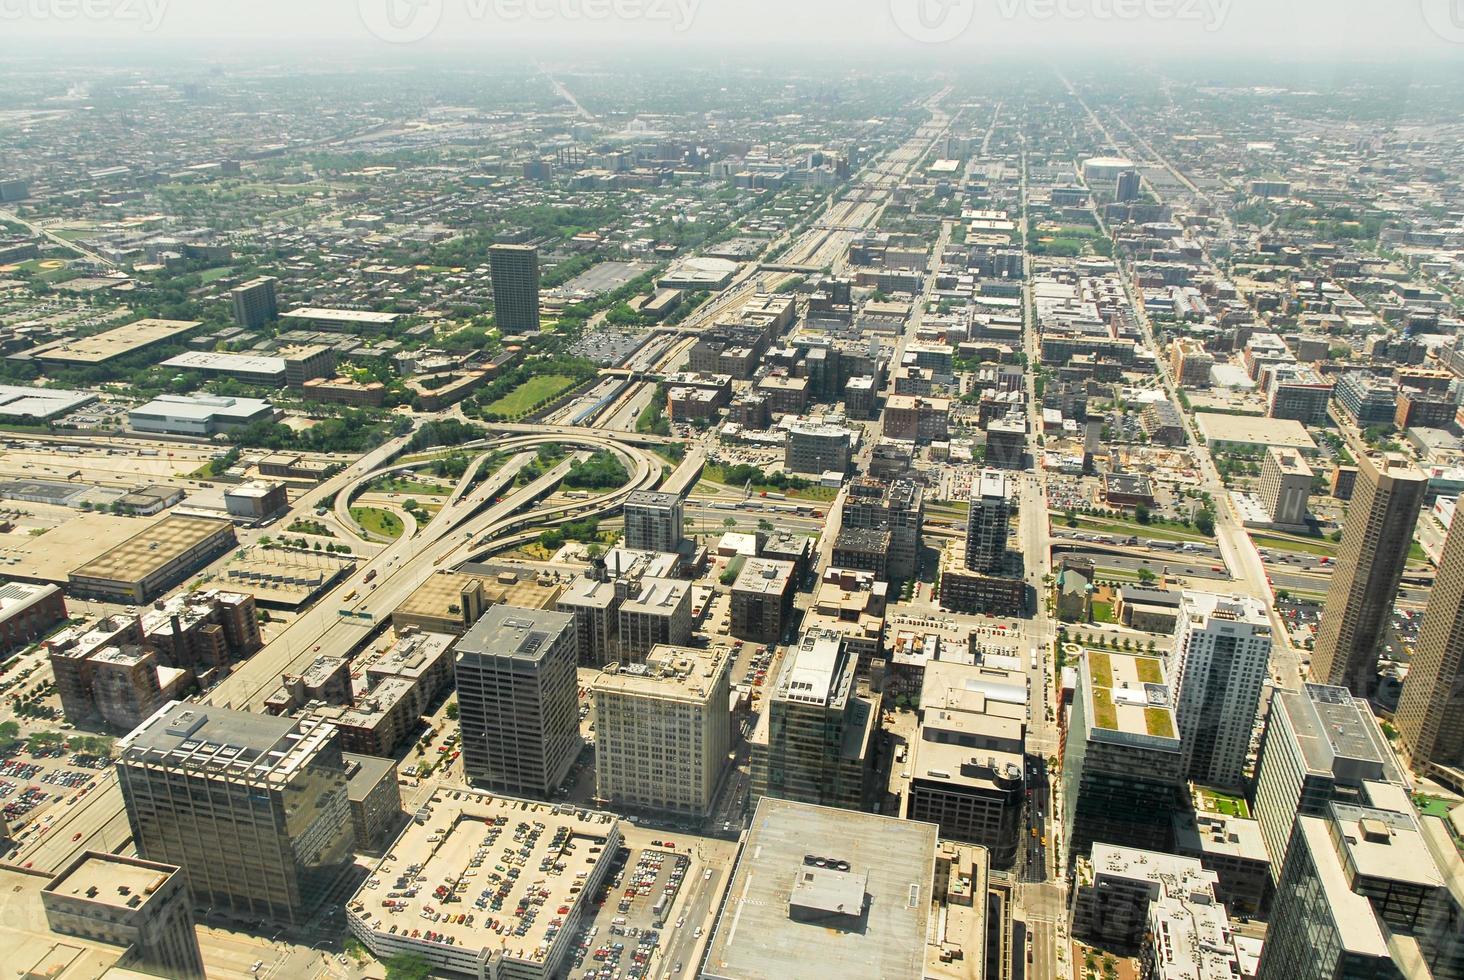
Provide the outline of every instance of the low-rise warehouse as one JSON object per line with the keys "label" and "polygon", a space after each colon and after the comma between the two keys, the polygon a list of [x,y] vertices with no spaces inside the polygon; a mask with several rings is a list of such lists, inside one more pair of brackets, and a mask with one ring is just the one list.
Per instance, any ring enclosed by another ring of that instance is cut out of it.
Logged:
{"label": "low-rise warehouse", "polygon": [[237,542],[233,526],[230,522],[189,517],[171,516],[139,533],[71,572],[68,578],[72,590],[80,594],[135,603],[148,602],[231,548]]}

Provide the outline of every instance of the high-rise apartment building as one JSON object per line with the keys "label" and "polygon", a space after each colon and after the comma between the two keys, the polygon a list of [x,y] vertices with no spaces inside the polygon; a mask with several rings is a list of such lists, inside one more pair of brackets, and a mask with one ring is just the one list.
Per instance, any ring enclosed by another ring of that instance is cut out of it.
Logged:
{"label": "high-rise apartment building", "polygon": [[745,563],[732,588],[730,606],[730,633],[739,639],[759,643],[778,643],[792,614],[796,584],[796,567],[793,562],[754,557]]}
{"label": "high-rise apartment building", "polygon": [[230,290],[233,317],[237,325],[247,329],[256,329],[277,319],[279,315],[276,289],[277,279],[273,277],[261,277]]}
{"label": "high-rise apartment building", "polygon": [[527,610],[501,604],[490,609],[457,644],[456,675],[465,777],[472,783],[502,791],[539,796],[549,796],[561,784],[582,747],[578,723],[576,628],[573,615],[557,612]]}
{"label": "high-rise apartment building", "polygon": [[1000,571],[1004,565],[1012,503],[1012,488],[1004,473],[992,470],[984,470],[973,481],[968,517],[965,556],[965,565],[968,570],[986,573]]}
{"label": "high-rise apartment building", "polygon": [[1297,452],[1277,447],[1269,447],[1262,468],[1260,490],[1260,497],[1272,524],[1297,526],[1305,524],[1308,512],[1308,502],[1315,474]]}
{"label": "high-rise apartment building", "polygon": [[1178,720],[1188,779],[1210,786],[1239,787],[1243,784],[1243,770],[1268,669],[1273,635],[1267,611],[1259,601],[1248,597],[1228,597],[1189,591],[1183,593],[1177,619],[1175,644],[1171,662]]}
{"label": "high-rise apartment building", "polygon": [[1300,691],[1277,690],[1273,693],[1262,738],[1255,779],[1254,810],[1270,860],[1272,880],[1279,879],[1298,815],[1323,816],[1332,801],[1366,805],[1391,793],[1403,781],[1395,758],[1365,700],[1355,698],[1344,688],[1308,684]]}
{"label": "high-rise apartment building", "polygon": [[1141,178],[1139,172],[1134,170],[1125,170],[1119,174],[1116,180],[1115,200],[1120,203],[1128,203],[1139,199],[1141,191]]}
{"label": "high-rise apartment building", "polygon": [[888,579],[905,581],[916,573],[923,525],[923,487],[909,480],[884,481],[865,477],[854,480],[849,486],[841,512],[841,526],[846,529],[868,529],[889,531],[890,547],[886,568]]}
{"label": "high-rise apartment building", "polygon": [[638,491],[628,496],[624,505],[625,538],[622,547],[632,550],[674,553],[678,551],[684,536],[684,500],[679,494]]}
{"label": "high-rise apartment building", "polygon": [[205,972],[184,876],[176,866],[88,850],[76,858],[42,890],[41,898],[48,925],[53,932],[121,946],[128,950],[118,966],[178,980],[204,980]]}
{"label": "high-rise apartment building", "polygon": [[877,696],[865,696],[856,687],[857,658],[848,650],[840,632],[820,629],[807,632],[788,652],[752,741],[752,797],[765,796],[857,810],[865,806],[873,736],[878,716]]}
{"label": "high-rise apartment building", "polygon": [[490,265],[495,307],[495,323],[506,334],[531,333],[540,329],[540,275],[537,250],[534,246],[517,244],[496,244],[490,248]]}
{"label": "high-rise apartment building", "polygon": [[589,687],[594,700],[596,731],[596,797],[619,807],[699,817],[709,814],[721,777],[727,767],[731,728],[729,709],[731,659],[724,650],[659,646],[652,650],[644,664],[617,666],[601,673]]}
{"label": "high-rise apartment building", "polygon": [[1159,851],[1169,850],[1172,837],[1172,819],[1186,791],[1182,749],[1162,661],[1153,658],[1091,653],[1081,659],[1062,766],[1062,813],[1070,858],[1088,853],[1095,841]]}
{"label": "high-rise apartment building", "polygon": [[1375,689],[1378,650],[1398,592],[1428,485],[1428,475],[1398,458],[1361,458],[1357,485],[1344,524],[1342,541],[1323,611],[1311,669],[1312,678],[1319,683],[1346,687],[1359,696],[1370,697]]}
{"label": "high-rise apartment building", "polygon": [[195,907],[227,910],[245,919],[297,923],[311,919],[351,865],[353,835],[346,772],[335,726],[311,718],[291,719],[173,701],[119,742],[116,770],[132,834],[141,858],[182,868]]}
{"label": "high-rise apartment building", "polygon": [[1457,521],[1447,538],[1402,691],[1395,719],[1405,754],[1414,770],[1464,789],[1464,529]]}

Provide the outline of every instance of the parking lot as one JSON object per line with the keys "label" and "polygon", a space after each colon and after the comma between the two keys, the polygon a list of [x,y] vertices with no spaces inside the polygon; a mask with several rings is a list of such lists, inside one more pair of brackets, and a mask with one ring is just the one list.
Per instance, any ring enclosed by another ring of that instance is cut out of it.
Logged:
{"label": "parking lot", "polygon": [[622,852],[602,894],[596,897],[597,913],[583,924],[571,964],[572,974],[587,980],[637,980],[648,975],[653,959],[661,949],[662,939],[691,871],[690,855],[674,852],[675,841],[656,839],[649,848]]}

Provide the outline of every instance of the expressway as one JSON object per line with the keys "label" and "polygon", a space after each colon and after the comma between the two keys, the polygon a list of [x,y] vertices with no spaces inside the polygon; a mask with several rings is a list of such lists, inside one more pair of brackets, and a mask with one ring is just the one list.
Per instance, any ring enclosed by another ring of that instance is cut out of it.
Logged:
{"label": "expressway", "polygon": [[[321,654],[348,655],[407,597],[440,568],[451,568],[471,559],[485,544],[534,524],[535,529],[571,518],[615,513],[632,491],[654,487],[661,477],[663,462],[648,450],[622,445],[611,436],[580,428],[572,437],[556,434],[521,436],[497,440],[487,450],[514,454],[509,462],[484,482],[468,490],[469,479],[482,463],[476,460],[441,513],[412,540],[401,539],[357,567],[354,573],[201,699],[203,703],[242,708],[256,708],[278,685],[281,674],[299,671]],[[13,860],[13,866],[54,872],[86,848],[118,852],[128,843],[130,831],[115,775],[109,771],[85,797],[62,813],[47,833],[28,842]],[[624,487],[592,498],[521,513],[558,486],[576,457],[607,450],[620,456],[632,478]],[[530,484],[498,499],[533,457],[534,448],[552,441],[570,450],[571,454]],[[398,440],[373,452],[336,479],[333,492],[374,480],[388,470],[376,469],[401,449]],[[323,486],[312,491],[300,508],[318,506],[328,494]]]}

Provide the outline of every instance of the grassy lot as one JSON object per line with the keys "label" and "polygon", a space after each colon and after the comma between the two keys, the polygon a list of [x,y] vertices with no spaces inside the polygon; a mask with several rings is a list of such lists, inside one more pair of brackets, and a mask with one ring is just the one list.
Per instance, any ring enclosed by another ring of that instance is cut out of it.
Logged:
{"label": "grassy lot", "polygon": [[428,482],[407,477],[397,477],[393,476],[374,481],[369,490],[380,492],[405,493],[432,496],[444,496],[452,493],[452,488],[437,482]]}
{"label": "grassy lot", "polygon": [[218,280],[230,275],[233,271],[231,267],[223,267],[205,270],[199,273],[202,283],[207,284]]}
{"label": "grassy lot", "polygon": [[1137,573],[1126,569],[1108,568],[1099,566],[1095,571],[1096,577],[1105,581],[1132,582],[1136,583],[1140,580]]}
{"label": "grassy lot", "polygon": [[[796,499],[811,501],[832,501],[837,495],[837,489],[825,487],[814,484],[800,490],[782,489],[772,484],[752,484],[751,491],[754,495],[764,493],[783,493],[791,500]],[[724,468],[710,463],[703,468],[703,480],[715,484],[729,486]],[[740,485],[732,488],[738,490],[743,489]]]}
{"label": "grassy lot", "polygon": [[1113,604],[1105,602],[1094,602],[1092,608],[1093,617],[1093,622],[1098,623],[1112,624],[1116,622],[1113,610]]}
{"label": "grassy lot", "polygon": [[574,384],[573,379],[562,375],[542,375],[531,378],[500,399],[485,407],[484,412],[510,417],[518,417],[527,413],[543,402],[562,393]]}
{"label": "grassy lot", "polygon": [[352,507],[349,512],[353,520],[364,530],[370,534],[394,540],[401,536],[405,529],[401,519],[394,514],[384,509],[365,507]]}
{"label": "grassy lot", "polygon": [[1420,563],[1428,561],[1428,556],[1421,545],[1416,540],[1410,543],[1409,557],[1409,561]]}
{"label": "grassy lot", "polygon": [[1299,554],[1308,554],[1318,556],[1335,557],[1338,545],[1324,539],[1309,539],[1289,535],[1253,534],[1252,541],[1258,547]]}
{"label": "grassy lot", "polygon": [[1146,728],[1151,736],[1166,738],[1173,738],[1175,734],[1171,715],[1165,709],[1150,707],[1145,707],[1145,714]]}
{"label": "grassy lot", "polygon": [[[1076,529],[1112,534],[1138,537],[1142,541],[1147,538],[1152,540],[1208,542],[1214,539],[1204,537],[1196,531],[1171,522],[1153,521],[1148,526],[1129,520],[1115,520],[1077,516]],[[1068,522],[1060,512],[1052,512],[1051,517],[1055,527],[1069,527]]]}

